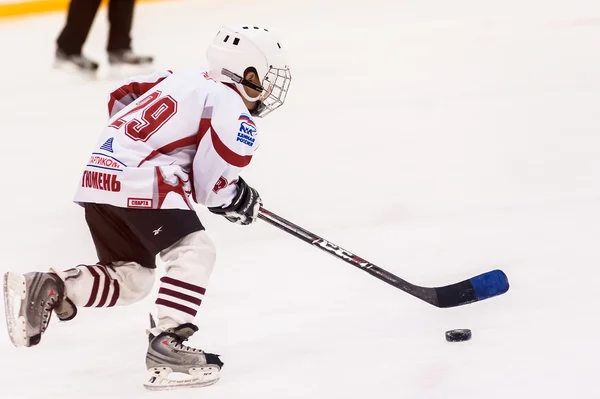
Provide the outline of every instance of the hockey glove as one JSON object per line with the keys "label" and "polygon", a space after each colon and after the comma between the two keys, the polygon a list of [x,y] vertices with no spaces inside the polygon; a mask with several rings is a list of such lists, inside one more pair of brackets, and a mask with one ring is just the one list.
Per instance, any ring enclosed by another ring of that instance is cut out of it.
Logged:
{"label": "hockey glove", "polygon": [[210,212],[224,216],[228,220],[233,223],[244,225],[248,225],[254,222],[257,218],[260,206],[262,206],[262,201],[256,189],[249,186],[247,184],[240,176],[236,184],[237,186],[237,193],[229,206],[225,207],[208,207]]}

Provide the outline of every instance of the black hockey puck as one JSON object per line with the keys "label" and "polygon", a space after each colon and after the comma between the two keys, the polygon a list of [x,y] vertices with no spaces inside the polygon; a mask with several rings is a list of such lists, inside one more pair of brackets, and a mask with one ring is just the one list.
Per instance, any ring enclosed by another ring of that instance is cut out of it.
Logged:
{"label": "black hockey puck", "polygon": [[467,329],[453,329],[455,330],[450,330],[445,332],[446,340],[449,342],[460,342],[470,340],[472,336],[471,330]]}

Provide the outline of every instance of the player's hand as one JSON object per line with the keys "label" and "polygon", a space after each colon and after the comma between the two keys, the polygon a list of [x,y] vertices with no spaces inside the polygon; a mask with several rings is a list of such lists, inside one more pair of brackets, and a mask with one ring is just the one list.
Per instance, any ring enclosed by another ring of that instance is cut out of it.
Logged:
{"label": "player's hand", "polygon": [[207,208],[212,212],[223,216],[228,220],[233,223],[244,225],[248,225],[254,222],[258,216],[259,210],[263,203],[256,189],[249,186],[247,184],[240,176],[236,184],[237,186],[237,193],[231,204],[225,208],[217,207]]}

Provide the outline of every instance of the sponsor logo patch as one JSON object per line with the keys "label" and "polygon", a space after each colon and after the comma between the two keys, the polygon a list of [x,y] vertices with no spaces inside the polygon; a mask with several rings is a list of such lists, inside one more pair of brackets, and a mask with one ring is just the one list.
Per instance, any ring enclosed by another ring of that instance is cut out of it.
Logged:
{"label": "sponsor logo patch", "polygon": [[253,120],[249,116],[245,114],[241,114],[238,120],[240,121],[240,125],[236,141],[240,142],[251,147],[254,145],[255,140],[255,136],[257,132],[256,126]]}
{"label": "sponsor logo patch", "polygon": [[127,166],[124,163],[113,157],[108,155],[97,153],[93,153],[89,160],[87,166],[95,168],[102,169],[117,171],[122,171],[122,168]]}
{"label": "sponsor logo patch", "polygon": [[100,145],[100,150],[106,151],[112,153],[113,153],[113,149],[112,147],[114,138],[112,137],[111,136],[101,147]]}
{"label": "sponsor logo patch", "polygon": [[89,188],[106,191],[115,192],[120,192],[121,188],[121,182],[117,178],[115,174],[106,173],[95,171],[91,171],[85,170],[82,179],[81,186],[85,188]]}
{"label": "sponsor logo patch", "polygon": [[152,203],[153,205],[152,199],[138,198],[128,198],[127,203],[127,207],[130,208],[152,208]]}

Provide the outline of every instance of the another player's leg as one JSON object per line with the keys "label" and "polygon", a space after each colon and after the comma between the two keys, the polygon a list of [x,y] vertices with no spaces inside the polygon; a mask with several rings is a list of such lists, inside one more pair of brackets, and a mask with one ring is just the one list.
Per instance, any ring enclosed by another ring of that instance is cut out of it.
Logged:
{"label": "another player's leg", "polygon": [[96,14],[102,0],[71,0],[67,15],[66,23],[56,41],[57,47],[56,51],[55,66],[64,69],[72,70],[90,75],[94,75],[99,66],[96,62],[89,59],[82,54],[82,48],[87,38]]}
{"label": "another player's leg", "polygon": [[108,8],[108,16],[110,25],[108,41],[107,45],[108,59],[111,66],[131,65],[140,66],[150,65],[153,61],[153,56],[135,54],[132,50],[131,43],[131,33],[135,4],[135,0],[110,0]]}

